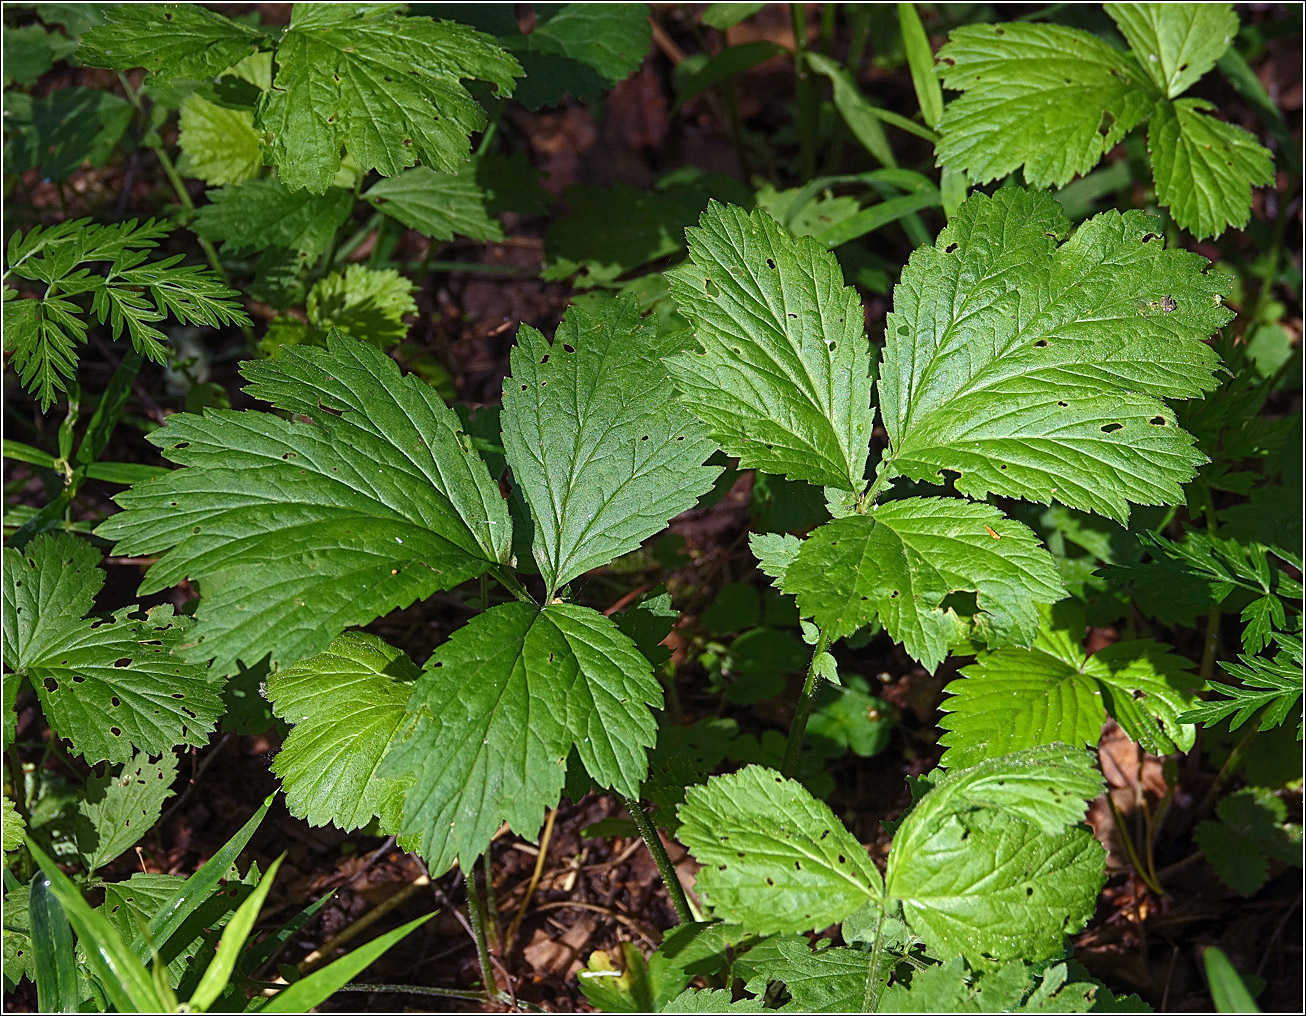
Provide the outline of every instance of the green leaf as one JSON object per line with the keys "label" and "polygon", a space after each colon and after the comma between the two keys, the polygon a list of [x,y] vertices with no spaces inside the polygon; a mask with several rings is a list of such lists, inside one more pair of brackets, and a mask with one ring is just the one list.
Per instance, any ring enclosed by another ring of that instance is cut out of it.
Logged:
{"label": "green leaf", "polygon": [[39,871],[30,882],[28,912],[31,942],[35,961],[34,979],[36,983],[39,1011],[62,1013],[78,1011],[81,994],[79,990],[76,952],[74,948],[71,928],[60,904],[51,891],[49,880]]}
{"label": "green leaf", "polygon": [[1041,960],[1061,954],[1065,935],[1081,928],[1090,918],[1105,877],[1105,852],[1081,822],[1086,800],[1097,796],[1103,781],[1087,751],[1052,744],[1019,752],[945,775],[913,807],[896,832],[888,860],[885,888],[888,895],[900,901],[908,927],[925,940],[932,955],[961,955],[977,967],[1009,959]]}
{"label": "green leaf", "polygon": [[537,25],[530,34],[501,37],[500,43],[519,59],[524,76],[514,97],[531,111],[560,104],[568,94],[582,102],[593,102],[606,90],[637,71],[649,50],[651,33],[647,3],[590,4],[572,3],[539,10]]}
{"label": "green leaf", "polygon": [[50,69],[54,63],[67,57],[77,46],[76,42],[66,37],[62,32],[48,31],[40,24],[32,24],[16,27],[6,24],[3,36],[3,84],[7,89],[12,83],[26,87],[36,84],[37,80]]}
{"label": "green leaf", "polygon": [[221,244],[224,253],[240,254],[264,251],[287,251],[306,264],[316,261],[327,249],[333,236],[343,225],[353,206],[352,194],[342,189],[333,189],[321,196],[302,191],[293,191],[275,177],[265,177],[207,192],[209,203],[198,210],[192,227],[200,238]]}
{"label": "green leaf", "polygon": [[111,92],[96,88],[76,86],[56,90],[36,99],[15,93],[5,95],[5,173],[17,173],[38,168],[42,177],[58,181],[64,181],[86,162],[97,168],[104,166],[109,160],[130,124],[134,111],[129,102]]}
{"label": "green leaf", "polygon": [[336,328],[352,337],[384,348],[398,343],[406,337],[408,328],[402,317],[417,313],[417,305],[412,296],[413,284],[395,269],[375,269],[353,263],[343,271],[329,274],[314,285],[307,298],[306,309],[310,325],[323,335]]}
{"label": "green leaf", "polygon": [[[1242,681],[1240,686],[1213,681],[1209,683],[1211,691],[1225,697],[1196,704],[1194,708],[1180,715],[1179,722],[1196,723],[1211,726],[1230,717],[1230,730],[1237,729],[1264,707],[1257,729],[1263,731],[1283,724],[1303,695],[1303,641],[1300,634],[1277,632],[1274,640],[1281,646],[1272,659],[1244,654],[1239,655],[1240,664],[1224,664],[1223,668],[1229,676]],[[1302,740],[1301,723],[1299,719],[1298,740]]]}
{"label": "green leaf", "polygon": [[1050,24],[1012,23],[997,25],[970,25],[955,29],[937,56],[945,88],[965,93],[947,105],[938,124],[941,138],[936,148],[937,163],[965,171],[974,186],[1000,178],[1023,167],[1025,181],[1035,187],[1059,187],[1092,169],[1105,154],[1152,111],[1155,99],[1148,79],[1138,61],[1083,31]]}
{"label": "green leaf", "polygon": [[566,757],[574,747],[593,780],[633,797],[647,770],[646,749],[654,743],[656,724],[648,706],[660,706],[662,691],[649,663],[613,622],[589,608],[564,604],[507,603],[478,615],[441,646],[427,663],[408,704],[413,726],[407,739],[390,749],[380,775],[412,780],[405,802],[403,834],[421,838],[421,851],[432,871],[445,872],[456,859],[466,868],[484,850],[504,820],[522,835],[533,836],[542,824],[545,809],[556,804],[564,784]]}
{"label": "green leaf", "polygon": [[1158,202],[1168,207],[1175,221],[1198,238],[1218,236],[1228,227],[1245,228],[1251,216],[1252,187],[1273,184],[1274,168],[1271,153],[1257,142],[1254,136],[1240,127],[1219,121],[1206,113],[1215,107],[1201,99],[1184,99],[1158,105],[1148,125],[1148,143]]}
{"label": "green leaf", "polygon": [[702,215],[699,227],[688,230],[690,260],[667,276],[680,311],[691,321],[703,353],[675,356],[666,361],[685,404],[707,423],[711,434],[742,466],[857,492],[862,491],[872,423],[870,347],[864,332],[862,307],[854,289],[846,286],[836,258],[812,238],[795,239],[765,213],[712,204]]}
{"label": "green leaf", "polygon": [[804,541],[789,534],[770,533],[764,534],[754,533],[749,535],[749,546],[757,560],[759,569],[771,579],[777,588],[784,589],[788,569],[796,560]]}
{"label": "green leaf", "polygon": [[[779,936],[746,954],[752,974],[745,988],[762,996],[768,982],[782,982],[789,996],[785,1011],[812,1013],[855,1013],[863,1011],[870,968],[869,954],[858,949],[839,947],[818,947],[814,950],[805,940]],[[762,947],[767,954],[761,958]],[[882,1011],[894,1011],[881,1006]]]}
{"label": "green leaf", "polygon": [[950,696],[941,707],[948,714],[939,724],[946,732],[939,741],[948,748],[940,764],[953,768],[965,767],[1024,748],[1054,743],[1096,746],[1108,710],[1129,737],[1149,752],[1160,756],[1192,749],[1196,728],[1178,719],[1191,704],[1201,680],[1191,673],[1191,663],[1153,640],[1132,640],[1113,643],[1089,657],[1081,647],[1087,630],[1081,611],[1065,602],[1042,611],[1043,623],[1031,649],[1006,648],[977,656],[976,663],[944,689]]}
{"label": "green leaf", "polygon": [[1230,3],[1106,3],[1104,9],[1117,25],[1145,71],[1162,94],[1172,99],[1180,95],[1213,68],[1239,31],[1239,21]]}
{"label": "green leaf", "polygon": [[[947,654],[949,645],[967,637],[971,620],[979,626],[977,634],[983,642],[1030,644],[1039,625],[1036,604],[1053,602],[1066,595],[1052,559],[1025,526],[1007,518],[994,506],[941,498],[912,498],[881,504],[871,512],[834,520],[817,529],[803,544],[784,574],[784,591],[796,594],[801,614],[812,618],[832,639],[848,636],[877,617],[892,637],[932,672]],[[973,619],[965,618],[945,602],[952,593],[974,591],[978,612]]]}
{"label": "green leaf", "polygon": [[8,854],[22,846],[26,825],[13,800],[7,794],[3,799],[2,823],[0,827],[2,832],[3,852],[7,859]]}
{"label": "green leaf", "polygon": [[200,178],[211,187],[238,184],[258,176],[264,165],[259,132],[255,129],[253,115],[249,110],[218,105],[197,94],[191,94],[180,105],[178,142],[182,155],[176,168],[182,175]]}
{"label": "green leaf", "polygon": [[67,534],[37,536],[21,552],[7,547],[3,552],[4,610],[4,653],[7,666],[26,676],[36,691],[48,721],[89,762],[128,762],[135,749],[157,755],[170,751],[176,744],[204,745],[222,710],[218,687],[208,681],[204,667],[184,660],[179,651],[193,630],[188,620],[174,615],[171,605],[158,606],[145,615],[132,606],[118,611],[108,621],[86,617],[104,580],[99,553],[86,541]]}
{"label": "green leaf", "polygon": [[215,658],[216,673],[234,674],[239,660],[251,666],[270,654],[273,665],[288,665],[322,650],[341,631],[476,576],[509,556],[511,525],[503,499],[453,413],[430,386],[414,376],[402,377],[393,361],[371,346],[333,332],[325,349],[289,348],[281,359],[245,363],[248,394],[312,422],[287,421],[271,413],[211,410],[203,417],[179,414],[149,436],[166,458],[189,467],[137,485],[116,499],[125,510],[102,523],[98,534],[117,543],[118,553],[162,555],[147,573],[141,589],[154,592],[189,577],[205,583],[189,659]]}
{"label": "green leaf", "polygon": [[557,589],[579,575],[638,547],[643,540],[663,530],[668,519],[690,508],[710,488],[720,469],[701,465],[714,449],[701,424],[671,397],[670,382],[660,360],[655,322],[641,317],[637,303],[629,297],[602,304],[596,313],[572,306],[550,342],[538,331],[523,324],[511,356],[512,375],[504,381],[502,424],[504,448],[516,482],[530,506],[535,525],[533,551],[550,600]]}
{"label": "green leaf", "polygon": [[701,17],[702,24],[723,32],[734,25],[746,19],[764,8],[766,3],[743,3],[715,2],[709,4]]}
{"label": "green leaf", "polygon": [[172,786],[177,774],[177,757],[169,752],[152,764],[145,753],[139,753],[133,761],[124,764],[118,773],[91,778],[82,797],[77,801],[77,816],[74,821],[74,837],[83,867],[88,877],[138,842],[157,822],[162,812],[163,802],[174,795]]}
{"label": "green leaf", "polygon": [[674,999],[657,1011],[664,1013],[699,1013],[704,1014],[727,1013],[762,1013],[768,1011],[761,999],[745,998],[734,1000],[731,992],[726,989],[686,989]]}
{"label": "green leaf", "polygon": [[913,3],[898,3],[898,10],[901,40],[923,119],[927,127],[934,128],[938,125],[943,112],[942,92],[936,77],[935,60],[929,39]]}
{"label": "green leaf", "polygon": [[1215,946],[1208,946],[1203,953],[1204,970],[1217,1012],[1226,1013],[1257,1013],[1261,1011],[1256,1004],[1244,978],[1237,970],[1223,951]]}
{"label": "green leaf", "polygon": [[345,155],[361,167],[392,177],[419,160],[434,169],[452,173],[470,152],[468,136],[486,125],[485,114],[462,83],[463,78],[492,82],[500,96],[510,92],[521,67],[486,34],[453,22],[396,14],[393,6],[364,7],[332,4],[303,4],[293,9],[290,26],[276,47],[273,88],[260,99],[256,122],[268,135],[266,154],[287,187],[326,193]]}
{"label": "green leaf", "polygon": [[20,885],[12,889],[6,890],[3,903],[4,920],[3,925],[3,975],[6,986],[16,987],[24,977],[34,980],[35,968],[35,959],[30,937],[30,920],[28,906],[29,889],[27,885]]}
{"label": "green leaf", "polygon": [[211,959],[188,1001],[193,1009],[200,1012],[207,1011],[223,993],[236,970],[237,962],[262,908],[281,864],[285,857],[284,853],[274,861],[247,898],[231,916],[218,944],[216,955]]}
{"label": "green leaf", "polygon": [[719,917],[738,921],[758,932],[804,932],[839,922],[861,906],[882,896],[882,880],[866,851],[824,803],[813,797],[801,784],[754,764],[729,775],[710,778],[706,785],[689,788],[678,814],[682,824],[678,835],[701,865],[696,889]]}
{"label": "green leaf", "polygon": [[266,693],[277,716],[295,725],[271,767],[282,782],[289,811],[314,826],[331,823],[346,831],[361,828],[378,816],[385,832],[397,831],[405,788],[402,782],[376,775],[381,761],[398,735],[412,687],[420,672],[407,656],[375,636],[348,631],[336,638],[325,652],[269,676]]}
{"label": "green leaf", "polygon": [[1252,787],[1224,797],[1216,805],[1217,821],[1203,821],[1194,828],[1194,839],[1223,882],[1245,897],[1253,896],[1264,886],[1269,874],[1268,859],[1274,859],[1300,868],[1302,864],[1302,826],[1285,822],[1287,806],[1268,789]]}
{"label": "green leaf", "polygon": [[896,287],[878,388],[891,447],[881,470],[939,484],[943,469],[956,474],[956,489],[976,498],[992,493],[1046,503],[1057,502],[1127,521],[1130,504],[1183,503],[1181,484],[1191,479],[1203,457],[1162,399],[1194,398],[1215,387],[1216,354],[1203,340],[1231,318],[1221,299],[1228,283],[1202,271],[1206,260],[1188,251],[1164,248],[1156,220],[1140,212],[1106,212],[1088,221],[1058,247],[1068,225],[1051,195],[1007,187],[992,197],[974,195],[965,202],[932,246],[916,250]]}
{"label": "green leaf", "polygon": [[588,1001],[598,1010],[605,1013],[648,1013],[660,1011],[683,991],[691,978],[689,974],[673,966],[662,952],[656,951],[646,960],[633,942],[621,942],[620,947],[622,970],[615,969],[610,954],[598,949],[588,957],[585,968],[577,972],[577,980]]}
{"label": "green leaf", "polygon": [[913,971],[909,983],[896,983],[887,989],[881,999],[881,1010],[888,1012],[954,1013],[1029,1012],[1151,1011],[1146,1007],[1121,1010],[1115,1008],[1116,999],[1104,986],[1091,979],[1070,981],[1066,964],[1057,964],[1039,971],[1016,959],[992,969],[969,970],[961,957],[954,957],[945,962]]}
{"label": "green leaf", "polygon": [[503,225],[490,213],[490,196],[478,180],[479,164],[465,164],[458,172],[438,173],[424,166],[408,169],[396,176],[378,181],[362,196],[384,214],[432,239],[447,240],[459,235],[482,241],[498,241],[504,239]]}
{"label": "green leaf", "polygon": [[[45,412],[76,372],[76,347],[86,342],[88,326],[82,308],[68,297],[91,294],[91,313],[115,339],[126,330],[136,351],[160,364],[167,359],[166,335],[153,325],[171,316],[183,323],[216,327],[250,323],[237,300],[238,293],[226,287],[209,267],[181,266],[182,254],[151,262],[147,256],[169,232],[166,224],[133,220],[109,226],[93,225],[85,218],[10,236],[5,274],[34,282],[42,295],[34,299],[21,299],[12,282],[4,288],[4,332],[6,349],[13,350],[13,364],[25,388],[35,391]],[[107,262],[107,274],[94,274],[88,265]]]}
{"label": "green leaf", "polygon": [[199,81],[217,77],[268,41],[262,32],[196,4],[143,5],[123,3],[104,9],[106,23],[92,27],[83,34],[77,58],[85,66],[127,70],[142,66],[165,85],[179,79]]}

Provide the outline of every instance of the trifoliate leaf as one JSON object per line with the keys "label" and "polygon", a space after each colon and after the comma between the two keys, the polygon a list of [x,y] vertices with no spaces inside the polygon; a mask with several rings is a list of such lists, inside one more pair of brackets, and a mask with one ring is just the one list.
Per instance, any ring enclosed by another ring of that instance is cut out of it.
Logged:
{"label": "trifoliate leaf", "polygon": [[960,955],[976,966],[1012,959],[1046,959],[1062,952],[1064,937],[1087,923],[1105,877],[1105,852],[1081,822],[1086,801],[1099,793],[1103,781],[1088,752],[1061,744],[1030,749],[943,776],[913,807],[896,831],[888,861],[885,892],[901,902],[907,926],[925,940],[932,955]]}
{"label": "trifoliate leaf", "polygon": [[176,744],[204,745],[223,708],[217,687],[207,680],[204,667],[183,660],[180,647],[191,639],[193,628],[187,619],[174,616],[171,605],[156,607],[147,614],[126,607],[105,621],[86,617],[104,580],[98,552],[88,542],[67,534],[37,536],[21,552],[8,547],[3,551],[4,651],[6,666],[27,677],[40,699],[47,721],[89,762],[129,762],[134,748],[154,755],[169,752]]}
{"label": "trifoliate leaf", "polygon": [[783,589],[788,568],[794,563],[804,542],[792,535],[775,533],[761,534],[754,533],[749,535],[749,546],[757,560],[759,569],[771,579],[777,588]]}
{"label": "trifoliate leaf", "polygon": [[551,598],[555,590],[577,576],[631,550],[664,528],[668,519],[692,507],[721,471],[701,464],[715,450],[702,425],[671,396],[670,382],[660,359],[655,322],[642,318],[635,300],[621,297],[601,305],[596,312],[572,306],[550,342],[536,330],[523,324],[511,356],[512,375],[504,381],[502,427],[506,457],[534,517],[534,557]]}
{"label": "trifoliate leaf", "polygon": [[1287,806],[1268,789],[1252,787],[1224,797],[1216,805],[1217,821],[1203,821],[1194,828],[1194,839],[1223,882],[1243,896],[1252,896],[1264,886],[1269,874],[1268,858],[1298,867],[1302,866],[1302,826],[1285,822]]}
{"label": "trifoliate leaf", "polygon": [[1251,215],[1252,187],[1268,185],[1275,181],[1272,155],[1245,129],[1216,119],[1205,112],[1214,108],[1208,101],[1185,99],[1159,105],[1149,121],[1147,138],[1158,202],[1167,207],[1176,222],[1199,239],[1219,235],[1228,227],[1245,228]]}
{"label": "trifoliate leaf", "polygon": [[83,34],[77,58],[85,66],[127,70],[143,66],[161,83],[167,84],[179,79],[198,81],[214,78],[268,42],[264,33],[197,4],[143,4],[121,3],[103,10],[107,22],[92,27]]}
{"label": "trifoliate leaf", "polygon": [[64,181],[86,162],[97,168],[105,165],[121,140],[134,114],[133,106],[124,99],[104,89],[77,86],[56,90],[36,99],[20,93],[7,93],[4,98],[5,136],[4,160],[6,173],[18,173],[39,168],[42,178]]}
{"label": "trifoliate leaf", "polygon": [[489,196],[478,181],[478,165],[466,163],[458,172],[438,173],[424,166],[408,169],[394,177],[378,181],[362,196],[380,211],[404,225],[434,239],[447,241],[457,234],[481,241],[499,241],[504,237],[502,224],[489,212]]}
{"label": "trifoliate leaf", "polygon": [[222,245],[223,252],[236,254],[278,250],[292,253],[308,264],[325,252],[333,236],[343,225],[353,206],[353,198],[347,190],[333,189],[320,196],[303,191],[292,191],[276,177],[265,177],[207,192],[209,203],[198,210],[192,228],[202,238]]}
{"label": "trifoliate leaf", "polygon": [[881,997],[881,1010],[887,1012],[947,1013],[1033,1012],[1151,1011],[1145,1007],[1135,1009],[1115,1009],[1116,999],[1108,989],[1092,979],[1070,980],[1066,964],[1057,964],[1040,971],[1016,959],[990,970],[970,971],[961,957],[953,957],[944,963],[914,970],[908,983],[894,983]]}
{"label": "trifoliate leaf", "polygon": [[740,922],[758,932],[804,932],[837,923],[871,900],[881,899],[881,878],[868,854],[825,803],[814,798],[802,785],[762,766],[751,765],[731,774],[710,779],[706,785],[689,788],[679,814],[682,825],[678,836],[701,864],[696,889],[719,917]]}
{"label": "trifoliate leaf", "polygon": [[429,659],[408,703],[411,727],[406,739],[394,745],[382,766],[381,775],[411,780],[404,806],[403,833],[420,838],[421,852],[432,872],[445,872],[456,859],[466,868],[484,850],[504,820],[521,835],[534,836],[542,823],[545,809],[555,805],[563,788],[567,755],[574,747],[590,776],[599,784],[632,797],[647,771],[646,751],[654,742],[657,726],[648,706],[660,706],[663,694],[648,662],[613,622],[590,608],[564,604],[508,603],[482,613],[458,631]]}
{"label": "trifoliate leaf", "polygon": [[326,651],[268,677],[267,694],[276,715],[294,725],[271,767],[281,780],[290,812],[316,826],[331,823],[345,831],[361,828],[377,816],[384,832],[397,832],[405,784],[376,774],[381,760],[397,737],[405,715],[405,706],[420,672],[406,655],[373,635],[347,631],[336,638]]}
{"label": "trifoliate leaf", "polygon": [[941,707],[948,714],[938,723],[946,732],[939,741],[948,748],[941,763],[951,768],[967,767],[1024,748],[1054,743],[1096,746],[1108,710],[1128,736],[1152,754],[1163,755],[1192,749],[1196,728],[1177,719],[1191,705],[1200,680],[1191,673],[1191,663],[1150,639],[1117,642],[1088,657],[1082,647],[1086,629],[1082,612],[1066,602],[1042,610],[1043,623],[1031,649],[1007,648],[979,655],[975,663],[944,689],[950,696]]}
{"label": "trifoliate leaf", "polygon": [[864,332],[863,310],[854,289],[844,286],[842,272],[833,255],[811,238],[794,239],[766,213],[712,204],[702,215],[699,227],[688,230],[690,261],[667,275],[681,313],[690,320],[703,353],[676,356],[667,361],[684,403],[706,422],[713,437],[745,467],[857,492],[862,491],[872,423],[870,347]]}
{"label": "trifoliate leaf", "polygon": [[352,337],[385,348],[402,341],[409,330],[403,319],[404,315],[416,313],[417,305],[412,296],[413,284],[395,269],[374,269],[361,265],[350,265],[342,272],[333,272],[314,285],[305,303],[310,325],[324,336],[335,328]]}
{"label": "trifoliate leaf", "polygon": [[118,773],[90,778],[83,797],[77,802],[77,814],[73,824],[73,837],[85,872],[89,876],[138,842],[160,818],[164,801],[173,796],[172,786],[177,774],[177,758],[169,751],[156,762],[151,762],[144,752],[124,764]]}
{"label": "trifoliate leaf", "polygon": [[201,178],[211,187],[238,184],[256,177],[263,168],[263,159],[259,132],[255,129],[253,114],[248,110],[218,105],[197,94],[191,94],[180,105],[178,142],[182,155],[177,167],[181,175]]}
{"label": "trifoliate leaf", "polygon": [[1163,95],[1170,99],[1180,95],[1215,66],[1238,32],[1239,23],[1231,4],[1223,3],[1106,3],[1103,8],[1115,22],[1145,71]]}
{"label": "trifoliate leaf", "polygon": [[531,110],[559,104],[568,94],[582,102],[590,102],[638,69],[649,50],[651,33],[648,4],[638,3],[601,4],[572,3],[539,10],[537,25],[530,34],[500,37],[500,43],[518,58],[525,76],[513,97]]}
{"label": "trifoliate leaf", "polygon": [[968,25],[953,30],[937,57],[945,88],[965,93],[948,104],[938,125],[941,138],[935,150],[939,164],[965,171],[975,185],[1001,178],[1023,167],[1025,181],[1035,187],[1059,187],[1094,167],[1102,156],[1148,115],[1155,101],[1148,78],[1136,60],[1083,31],[1050,24],[1012,23],[997,25]]}
{"label": "trifoliate leaf", "polygon": [[1183,503],[1181,484],[1191,479],[1203,457],[1162,399],[1194,398],[1213,388],[1218,359],[1204,340],[1232,316],[1220,301],[1227,284],[1216,274],[1203,274],[1204,258],[1185,250],[1165,249],[1156,220],[1140,212],[1106,212],[1081,225],[1072,238],[1058,246],[1068,227],[1054,198],[1046,194],[1007,187],[992,197],[974,195],[963,204],[933,245],[915,251],[895,290],[878,389],[891,447],[881,470],[941,484],[943,469],[956,474],[956,489],[976,498],[992,493],[1079,508],[1127,521],[1130,504]]}
{"label": "trifoliate leaf", "polygon": [[98,534],[116,542],[120,553],[162,555],[146,574],[142,590],[158,591],[189,577],[205,583],[189,659],[215,658],[216,673],[234,674],[238,660],[252,666],[270,653],[272,665],[288,665],[323,650],[339,632],[480,574],[509,555],[512,528],[503,499],[453,413],[432,388],[415,376],[401,377],[394,362],[373,347],[333,332],[325,349],[290,347],[281,359],[246,362],[247,393],[313,422],[288,421],[270,412],[209,411],[202,417],[178,413],[149,437],[168,459],[188,467],[136,485],[116,499],[125,510],[102,523]]}
{"label": "trifoliate leaf", "polygon": [[[829,522],[811,533],[784,574],[784,591],[796,594],[800,613],[813,619],[832,639],[847,636],[877,617],[892,637],[932,672],[947,654],[949,645],[967,636],[971,620],[980,623],[979,635],[985,642],[1031,644],[1038,626],[1037,603],[1052,603],[1066,595],[1052,559],[1026,526],[1006,518],[994,506],[944,498],[912,498],[878,505],[873,511]],[[966,620],[944,601],[953,593],[973,590],[980,614]]]}
{"label": "trifoliate leaf", "polygon": [[486,34],[453,22],[396,14],[394,6],[363,7],[333,4],[302,4],[293,9],[290,26],[276,47],[274,87],[261,98],[256,122],[268,135],[267,156],[288,188],[326,193],[340,167],[342,151],[365,171],[374,169],[391,177],[417,162],[452,173],[469,154],[469,134],[486,126],[485,114],[461,82],[467,78],[492,82],[501,96],[510,92],[521,67]]}
{"label": "trifoliate leaf", "polygon": [[[207,267],[181,266],[182,254],[150,262],[149,254],[170,231],[152,219],[142,224],[134,220],[109,226],[93,225],[84,218],[12,235],[7,250],[6,274],[41,284],[38,299],[21,299],[12,282],[4,288],[4,341],[23,386],[35,392],[46,411],[76,372],[76,347],[86,342],[88,327],[83,308],[69,298],[90,294],[91,313],[115,339],[127,332],[135,349],[157,363],[166,360],[166,335],[154,325],[170,316],[186,324],[215,326],[249,323],[233,292]],[[94,273],[89,265],[108,266],[105,274]]]}

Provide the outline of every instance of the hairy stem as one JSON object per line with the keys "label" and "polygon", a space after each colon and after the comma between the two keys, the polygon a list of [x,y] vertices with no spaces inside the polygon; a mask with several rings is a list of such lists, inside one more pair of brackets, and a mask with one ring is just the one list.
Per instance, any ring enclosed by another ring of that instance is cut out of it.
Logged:
{"label": "hairy stem", "polygon": [[876,921],[873,942],[868,965],[868,973],[861,1010],[864,1013],[874,1013],[878,1011],[879,997],[879,964],[883,949],[883,939],[881,933],[885,915],[882,909]]}
{"label": "hairy stem", "polygon": [[827,631],[821,630],[818,637],[791,725],[781,767],[781,774],[791,778],[796,770],[805,735],[806,727],[813,707],[815,687],[818,680],[817,663],[820,657],[829,650],[830,640]]}
{"label": "hairy stem", "polygon": [[693,918],[686,895],[659,835],[652,822],[638,800],[621,795],[620,799],[636,824],[645,843],[656,864],[667,889],[679,923],[692,923]]}
{"label": "hairy stem", "polygon": [[480,883],[479,875],[483,870],[488,880],[489,870],[483,855],[466,873],[466,882],[468,893],[468,915],[472,928],[484,989],[484,998],[490,1001],[495,1001],[498,995],[497,983],[492,966],[486,932],[486,920],[485,903]]}
{"label": "hairy stem", "polygon": [[483,993],[478,991],[404,984],[393,984],[349,983],[335,990],[342,992],[361,992],[381,994],[404,994],[422,996],[444,997],[474,1001],[483,1001]]}

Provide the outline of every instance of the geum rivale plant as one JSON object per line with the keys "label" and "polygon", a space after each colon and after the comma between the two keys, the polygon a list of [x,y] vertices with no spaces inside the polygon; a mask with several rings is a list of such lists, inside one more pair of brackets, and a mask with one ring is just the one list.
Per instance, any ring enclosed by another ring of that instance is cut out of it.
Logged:
{"label": "geum rivale plant", "polygon": [[[183,659],[211,662],[215,682],[266,659],[273,669],[266,686],[276,712],[295,725],[275,763],[294,814],[351,830],[372,821],[420,850],[434,873],[479,857],[503,822],[530,837],[560,796],[572,755],[597,784],[633,797],[645,773],[662,693],[652,667],[623,622],[564,600],[568,582],[637,546],[704,494],[720,470],[702,464],[714,449],[702,424],[673,398],[659,354],[671,351],[630,300],[614,300],[594,312],[572,307],[552,341],[523,325],[504,387],[501,430],[482,452],[435,390],[372,347],[335,333],[324,348],[287,349],[281,359],[245,363],[248,393],[287,414],[210,410],[202,416],[176,415],[149,439],[182,467],[119,495],[123,509],[97,530],[123,553],[158,555],[141,588],[148,593],[190,578],[202,593]],[[437,648],[422,668],[372,634],[343,631],[479,576],[496,578],[513,599],[484,611]],[[533,597],[516,574],[513,543],[532,556],[540,577]],[[637,624],[630,629],[651,648],[666,634]],[[510,475],[511,505],[499,484]]]}

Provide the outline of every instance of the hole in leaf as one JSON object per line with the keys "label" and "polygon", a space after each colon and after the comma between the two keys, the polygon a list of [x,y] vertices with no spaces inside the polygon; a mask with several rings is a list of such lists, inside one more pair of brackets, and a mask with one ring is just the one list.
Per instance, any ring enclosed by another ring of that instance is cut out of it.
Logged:
{"label": "hole in leaf", "polygon": [[57,691],[59,686],[57,681],[50,677],[46,677],[43,682],[43,685],[47,691],[52,692]]}
{"label": "hole in leaf", "polygon": [[950,254],[954,252],[958,249],[958,245],[955,241],[944,248],[944,254]]}
{"label": "hole in leaf", "polygon": [[115,661],[113,665],[116,668],[124,668],[129,667],[132,662],[130,658],[123,657]]}
{"label": "hole in leaf", "polygon": [[1122,428],[1124,424],[1117,422],[1104,425],[1100,428],[1101,432],[1106,433],[1112,433]]}
{"label": "hole in leaf", "polygon": [[574,347],[564,342],[563,347],[564,351],[568,353],[573,353],[576,351]]}
{"label": "hole in leaf", "polygon": [[776,264],[774,260],[768,257],[766,260],[767,266],[772,269],[776,269]]}

